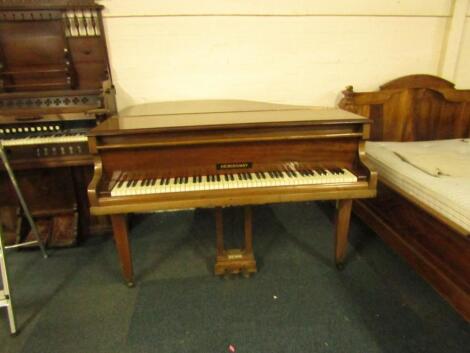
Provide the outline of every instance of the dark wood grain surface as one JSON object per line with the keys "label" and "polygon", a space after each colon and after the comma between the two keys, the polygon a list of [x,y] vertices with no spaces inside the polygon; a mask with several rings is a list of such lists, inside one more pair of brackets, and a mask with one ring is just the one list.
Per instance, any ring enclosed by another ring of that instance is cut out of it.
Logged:
{"label": "dark wood grain surface", "polygon": [[[92,0],[51,0],[29,1],[1,0],[0,5],[0,140],[34,138],[45,134],[45,127],[60,126],[60,134],[74,134],[73,129],[91,127],[115,113],[114,90],[112,84],[104,30],[101,12],[103,7]],[[93,161],[85,142],[19,145],[5,148],[12,166],[16,173],[27,201],[36,216],[47,219],[57,218],[57,228],[63,235],[68,225],[71,236],[77,233],[77,227],[83,237],[87,236],[95,230],[103,231],[106,221],[90,216],[86,188],[91,178]],[[0,176],[2,191],[0,205],[16,211],[18,203],[6,174],[0,165]],[[65,213],[71,215],[65,223],[59,224]],[[79,215],[78,224],[69,221]]]}

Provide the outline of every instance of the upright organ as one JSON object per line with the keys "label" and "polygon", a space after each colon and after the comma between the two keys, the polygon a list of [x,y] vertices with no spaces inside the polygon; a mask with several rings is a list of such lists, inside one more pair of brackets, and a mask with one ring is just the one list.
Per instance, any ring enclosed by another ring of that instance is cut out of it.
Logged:
{"label": "upright organ", "polygon": [[[46,0],[42,1],[22,0],[13,1],[1,0],[0,5],[0,138],[34,216],[38,218],[44,236],[49,237],[54,246],[71,245],[75,242],[77,230],[85,234],[105,228],[107,223],[101,219],[90,217],[86,195],[86,186],[90,180],[93,161],[88,149],[87,134],[89,130],[115,112],[114,91],[111,78],[101,12],[103,7],[92,0]],[[10,230],[10,238],[15,238],[21,227],[16,221],[18,204],[5,172],[0,171],[0,218],[5,228]]]}

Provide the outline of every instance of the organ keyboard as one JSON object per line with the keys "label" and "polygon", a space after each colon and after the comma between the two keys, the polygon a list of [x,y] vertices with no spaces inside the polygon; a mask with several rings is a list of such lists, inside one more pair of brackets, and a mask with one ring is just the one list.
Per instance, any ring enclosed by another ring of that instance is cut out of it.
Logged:
{"label": "organ keyboard", "polygon": [[48,167],[61,166],[65,164],[72,165],[87,165],[92,162],[91,157],[88,152],[88,140],[87,135],[89,130],[96,126],[96,121],[83,116],[81,120],[65,120],[43,119],[39,122],[26,122],[11,124],[0,124],[0,139],[6,151],[13,166],[17,168],[26,167],[30,168],[34,166],[37,167],[47,166]]}
{"label": "organ keyboard", "polygon": [[134,282],[126,219],[128,213],[203,207],[222,207],[311,200],[339,200],[336,230],[336,262],[340,267],[344,259],[352,199],[373,197],[376,192],[376,173],[368,168],[363,158],[364,140],[368,138],[369,120],[346,111],[243,101],[188,101],[134,107],[117,117],[112,117],[91,131],[89,137],[89,149],[95,160],[95,173],[88,189],[91,211],[95,215],[111,215],[115,239],[125,279],[128,283]]}

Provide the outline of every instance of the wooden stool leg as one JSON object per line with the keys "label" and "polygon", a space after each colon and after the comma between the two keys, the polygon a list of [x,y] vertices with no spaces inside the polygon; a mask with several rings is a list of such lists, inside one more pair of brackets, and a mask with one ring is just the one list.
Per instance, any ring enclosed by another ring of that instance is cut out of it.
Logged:
{"label": "wooden stool leg", "polygon": [[129,287],[134,287],[133,276],[133,269],[129,241],[128,237],[127,220],[125,215],[120,214],[118,215],[112,215],[111,218],[115,243],[121,265],[122,271],[123,276],[126,282]]}
{"label": "wooden stool leg", "polygon": [[352,200],[339,200],[337,207],[336,214],[336,223],[335,230],[336,234],[335,241],[335,262],[338,269],[344,269],[344,261],[346,256],[348,241],[348,237],[351,211],[352,207]]}

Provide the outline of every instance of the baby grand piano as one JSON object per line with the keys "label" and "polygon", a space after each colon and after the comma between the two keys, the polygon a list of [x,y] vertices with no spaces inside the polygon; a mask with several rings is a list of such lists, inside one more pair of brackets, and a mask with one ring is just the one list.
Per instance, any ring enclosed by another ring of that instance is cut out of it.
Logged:
{"label": "baby grand piano", "polygon": [[127,213],[206,207],[210,208],[314,200],[337,200],[335,262],[341,268],[345,256],[352,199],[373,197],[376,193],[377,174],[368,167],[364,158],[364,141],[368,138],[370,120],[342,110],[244,101],[223,101],[213,100],[151,104],[135,107],[123,112],[120,117],[112,117],[91,131],[89,137],[89,149],[94,158],[95,172],[88,189],[91,213],[97,215],[111,215],[115,240],[125,280],[130,286],[134,281],[126,218]]}
{"label": "baby grand piano", "polygon": [[[41,234],[50,239],[47,245],[68,246],[75,244],[78,230],[83,235],[109,227],[105,218],[90,218],[86,189],[91,178],[93,161],[88,151],[87,132],[115,111],[114,92],[111,79],[101,12],[103,7],[90,0],[0,0],[0,138],[28,205],[38,222]],[[0,164],[0,220],[14,242],[21,227],[17,222],[18,201],[6,174]]]}

